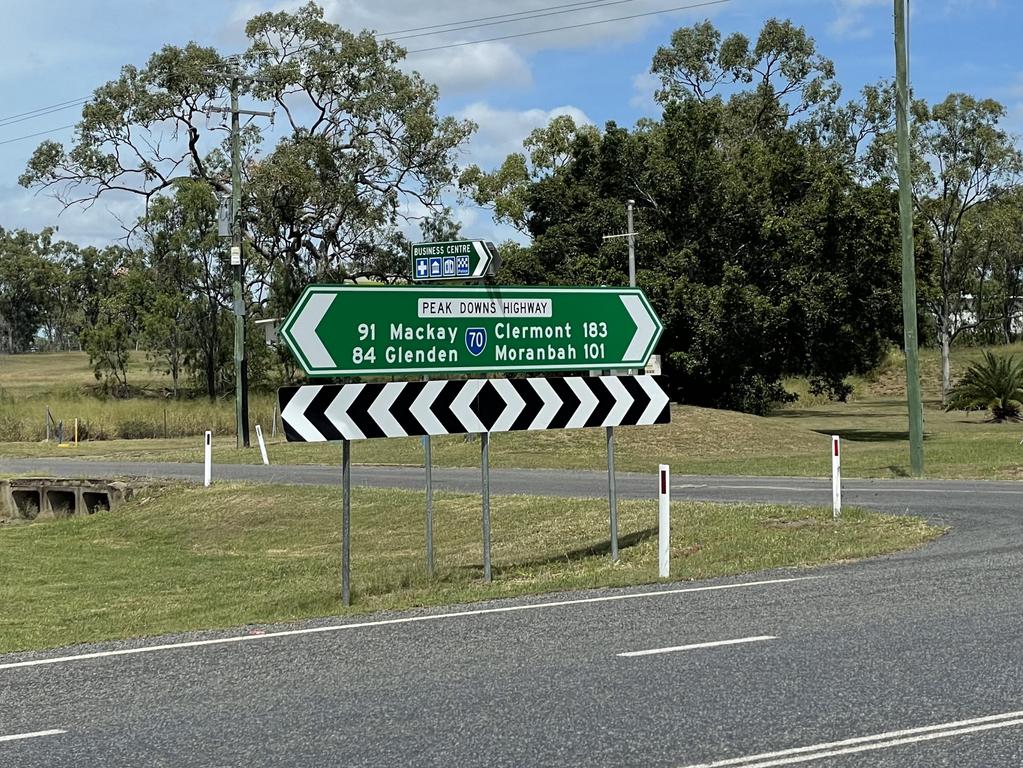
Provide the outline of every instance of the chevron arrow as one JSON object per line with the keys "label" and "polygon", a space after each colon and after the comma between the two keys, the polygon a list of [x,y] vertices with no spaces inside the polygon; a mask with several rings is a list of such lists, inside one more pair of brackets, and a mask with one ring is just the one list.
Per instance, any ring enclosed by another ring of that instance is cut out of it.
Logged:
{"label": "chevron arrow", "polygon": [[294,442],[314,442],[371,438],[614,426],[666,424],[670,421],[669,398],[652,376],[583,377],[432,381],[300,386],[283,388],[278,392],[287,440]]}

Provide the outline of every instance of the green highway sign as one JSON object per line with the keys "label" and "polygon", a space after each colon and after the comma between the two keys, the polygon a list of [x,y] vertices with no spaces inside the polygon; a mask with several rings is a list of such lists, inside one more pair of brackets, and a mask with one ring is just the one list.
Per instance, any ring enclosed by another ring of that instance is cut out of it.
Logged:
{"label": "green highway sign", "polygon": [[643,368],[664,329],[641,290],[634,288],[558,287],[454,287],[309,285],[281,326],[279,334],[308,376],[375,376],[453,373]]}
{"label": "green highway sign", "polygon": [[468,280],[479,279],[493,274],[497,271],[500,261],[496,247],[490,242],[479,240],[417,243],[412,245],[412,279],[418,281]]}

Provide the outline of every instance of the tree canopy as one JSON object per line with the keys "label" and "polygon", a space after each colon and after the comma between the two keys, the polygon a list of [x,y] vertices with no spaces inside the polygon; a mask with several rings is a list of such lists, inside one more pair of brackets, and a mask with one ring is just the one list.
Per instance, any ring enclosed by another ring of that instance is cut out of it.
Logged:
{"label": "tree canopy", "polygon": [[352,279],[362,276],[386,277],[387,263],[366,262],[364,250],[392,246],[398,226],[411,217],[410,209],[442,210],[441,194],[457,175],[456,155],[475,125],[437,114],[437,88],[399,66],[405,51],[369,32],[353,33],[323,19],[323,10],[311,2],[293,11],[260,13],[245,25],[249,46],[240,57],[227,57],[214,49],[193,44],[163,47],[144,67],[124,66],[118,78],[96,89],[83,111],[71,147],[48,139],[37,148],[20,178],[21,185],[51,191],[63,204],[90,203],[108,194],[137,195],[149,204],[184,181],[201,180],[217,194],[229,190],[225,126],[210,121],[211,112],[225,101],[235,77],[242,95],[260,105],[271,103],[287,128],[272,147],[264,147],[261,132],[250,124],[244,134],[244,189],[242,217],[247,251],[258,276],[282,290],[311,279]]}
{"label": "tree canopy", "polygon": [[[844,149],[812,137],[802,124],[814,110],[830,110],[838,97],[832,67],[801,28],[771,20],[754,44],[735,34],[724,41],[709,22],[675,32],[670,49],[658,49],[652,68],[662,79],[663,116],[658,120],[643,120],[631,131],[609,122],[602,131],[563,118],[529,136],[530,155],[512,155],[492,174],[470,167],[460,179],[467,194],[493,205],[497,217],[524,228],[533,241],[530,249],[507,254],[505,275],[554,283],[625,284],[628,275],[625,242],[603,236],[624,231],[625,200],[636,200],[638,283],[653,301],[667,328],[660,344],[674,393],[685,402],[762,412],[786,396],[780,382],[787,375],[807,375],[816,391],[843,398],[849,392],[846,376],[867,371],[877,363],[899,332],[899,264],[895,196],[881,184],[860,184]],[[727,101],[713,92],[722,84],[732,88]],[[537,162],[557,155],[559,162]]]}

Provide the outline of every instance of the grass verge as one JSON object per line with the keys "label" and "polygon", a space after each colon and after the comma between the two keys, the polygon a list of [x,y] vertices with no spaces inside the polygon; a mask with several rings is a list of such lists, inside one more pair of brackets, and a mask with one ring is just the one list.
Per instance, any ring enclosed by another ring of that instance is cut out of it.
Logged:
{"label": "grass verge", "polygon": [[[339,603],[340,509],[337,489],[315,487],[224,485],[212,487],[170,486],[145,493],[112,513],[0,528],[0,605],[0,652],[56,647],[92,641],[201,629],[278,622],[346,613]],[[494,583],[482,582],[478,495],[438,494],[435,500],[435,551],[438,568],[433,580],[423,570],[423,496],[409,491],[356,489],[352,496],[353,612],[462,602],[559,590],[656,582],[656,503],[639,501],[620,502],[621,562],[612,566],[607,555],[606,502],[524,496],[494,497],[492,514]],[[942,534],[919,519],[849,510],[837,525],[826,510],[742,504],[680,503],[673,505],[672,577],[685,580],[854,559],[911,548]]]}
{"label": "grass verge", "polygon": [[[671,425],[616,429],[616,466],[620,471],[653,472],[658,463],[669,464],[675,474],[741,475],[830,477],[830,434],[843,437],[843,473],[848,478],[893,478],[909,476],[907,422],[904,402],[881,399],[782,409],[768,418],[687,406],[673,406]],[[929,407],[925,413],[925,466],[927,477],[1016,480],[1023,476],[1023,432],[1018,425],[987,423],[980,414],[948,413]],[[605,469],[607,465],[603,430],[554,430],[541,432],[496,433],[491,436],[491,461],[494,468]],[[162,440],[119,440],[87,442],[76,448],[60,448],[51,443],[0,443],[0,458],[74,457],[126,461],[203,461],[201,437]],[[359,464],[422,465],[423,451],[419,438],[355,441],[352,460]],[[339,464],[340,447],[335,444],[286,444],[277,439],[267,447],[271,464]],[[461,436],[449,436],[433,440],[433,459],[437,467],[478,467],[480,442],[465,442]],[[257,463],[261,460],[257,447],[238,450],[232,436],[214,437],[214,463]]]}
{"label": "grass verge", "polygon": [[[792,380],[785,384],[800,394],[800,401],[766,417],[687,406],[673,406],[671,425],[616,429],[616,461],[622,471],[652,472],[658,463],[668,463],[676,474],[830,476],[829,434],[843,436],[843,470],[846,477],[905,477],[909,475],[907,421],[901,362],[894,355],[868,379],[857,379],[850,403],[833,403],[809,393],[805,381]],[[230,401],[172,400],[150,397],[121,401],[98,399],[85,394],[90,375],[86,357],[76,352],[50,355],[0,356],[0,458],[61,456],[132,461],[202,461],[202,430],[214,430],[216,463],[259,463],[258,449],[235,450],[233,406]],[[925,373],[925,471],[928,477],[1014,480],[1023,477],[1023,434],[1018,425],[985,423],[983,415],[943,411],[938,400],[939,361],[935,350],[924,350],[920,362]],[[602,430],[556,430],[544,432],[494,434],[492,438],[492,463],[496,467],[602,470],[607,460]],[[363,440],[353,446],[354,461],[366,464],[422,465],[423,453],[419,439]],[[85,434],[115,438],[149,436],[168,439],[117,439],[88,441],[75,448],[59,448],[53,443],[40,443],[46,406],[68,426],[79,417]],[[273,464],[338,464],[337,445],[278,443],[268,446]],[[475,467],[479,461],[479,444],[454,436],[434,440],[434,461],[439,467]],[[268,430],[273,411],[273,395],[261,394],[252,396],[252,418]],[[981,353],[979,349],[955,348],[953,376]],[[159,391],[167,381],[141,367],[133,375]],[[1019,345],[1003,351],[1020,352]]]}

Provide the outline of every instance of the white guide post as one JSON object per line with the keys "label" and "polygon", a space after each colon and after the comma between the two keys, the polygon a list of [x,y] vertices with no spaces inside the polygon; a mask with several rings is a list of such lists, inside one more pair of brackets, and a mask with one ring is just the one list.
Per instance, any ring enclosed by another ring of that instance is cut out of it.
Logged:
{"label": "white guide post", "polygon": [[262,433],[261,426],[258,424],[254,426],[261,454],[262,460],[264,465],[269,465],[269,461],[266,449],[264,438]]}
{"label": "white guide post", "polygon": [[212,455],[212,435],[211,431],[207,430],[204,437],[205,450],[204,471],[204,486],[209,487],[211,483]]}
{"label": "white guide post", "polygon": [[668,465],[659,465],[659,578],[669,578],[670,529],[670,473]]}
{"label": "white guide post", "polygon": [[832,435],[832,454],[833,506],[833,517],[837,520],[841,514],[841,480],[840,457],[840,438],[836,435]]}

